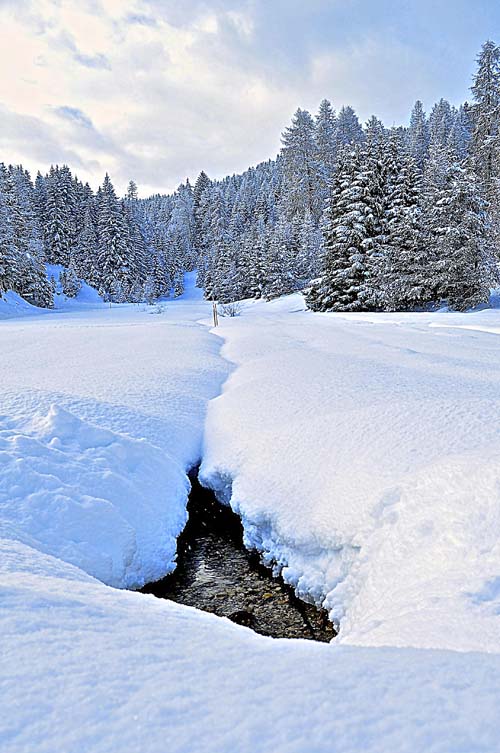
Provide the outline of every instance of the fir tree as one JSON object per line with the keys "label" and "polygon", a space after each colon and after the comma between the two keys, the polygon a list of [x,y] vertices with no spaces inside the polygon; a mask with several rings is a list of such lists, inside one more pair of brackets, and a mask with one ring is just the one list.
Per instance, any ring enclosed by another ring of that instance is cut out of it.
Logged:
{"label": "fir tree", "polygon": [[121,206],[117,198],[110,177],[106,174],[97,205],[97,221],[99,246],[98,251],[98,260],[99,290],[105,300],[116,300],[117,290],[122,298],[124,291],[130,288],[133,281],[132,266],[126,242],[126,229]]}
{"label": "fir tree", "polygon": [[337,119],[337,139],[338,145],[344,145],[357,144],[362,142],[364,138],[363,130],[358,118],[354,110],[351,106],[343,106],[339,112]]}
{"label": "fir tree", "polygon": [[419,168],[423,169],[427,156],[429,144],[429,134],[428,125],[421,100],[417,100],[412,110],[410,119],[409,134],[409,144],[410,152]]}
{"label": "fir tree", "polygon": [[282,135],[282,145],[281,155],[283,163],[283,171],[285,183],[286,199],[284,206],[284,212],[290,221],[295,215],[303,216],[307,210],[315,217],[319,217],[321,203],[318,194],[315,131],[314,123],[309,111],[298,109],[293,117],[291,126],[285,129]]}
{"label": "fir tree", "polygon": [[478,69],[474,77],[474,83],[471,89],[474,100],[471,110],[473,124],[472,143],[472,158],[475,171],[485,190],[488,197],[493,187],[493,182],[499,173],[498,165],[500,108],[500,51],[493,41],[487,41],[483,46],[477,60]]}

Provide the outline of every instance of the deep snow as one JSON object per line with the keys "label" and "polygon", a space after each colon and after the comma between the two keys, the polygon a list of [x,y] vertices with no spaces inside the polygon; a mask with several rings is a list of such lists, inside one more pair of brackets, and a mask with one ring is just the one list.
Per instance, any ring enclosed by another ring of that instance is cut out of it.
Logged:
{"label": "deep snow", "polygon": [[249,303],[240,318],[223,321],[224,355],[237,365],[219,397],[210,404],[201,479],[243,516],[247,543],[282,565],[284,578],[325,605],[340,624],[338,643],[500,651],[500,405],[499,312],[490,310],[471,314],[314,314],[304,311],[301,296],[291,296],[269,304]]}
{"label": "deep snow", "polygon": [[[59,302],[60,310],[47,314],[23,308],[25,317],[0,320],[0,632],[2,645],[0,747],[8,753],[122,753],[129,750],[157,753],[268,753],[481,751],[500,751],[498,711],[500,688],[499,429],[499,313],[408,315],[316,315],[304,311],[300,295],[269,303],[247,303],[237,319],[222,319],[216,336],[210,329],[210,307],[190,285],[184,299],[166,302],[160,314],[155,307],[112,306],[87,301]],[[247,541],[284,566],[284,574],[304,594],[325,602],[342,626],[338,641],[329,645],[267,639],[217,617],[166,601],[109,587],[138,585],[173,566],[176,535],[185,521],[186,469],[203,454],[203,478],[243,516]]]}
{"label": "deep snow", "polygon": [[113,586],[133,587],[161,577],[173,565],[177,536],[183,527],[189,484],[184,471],[200,459],[204,419],[208,400],[218,393],[229,367],[219,354],[220,340],[196,322],[208,309],[191,283],[183,303],[171,301],[159,315],[154,307],[127,305],[110,307],[73,300],[54,312],[0,323],[0,473],[0,534],[19,539],[40,550],[60,557]]}

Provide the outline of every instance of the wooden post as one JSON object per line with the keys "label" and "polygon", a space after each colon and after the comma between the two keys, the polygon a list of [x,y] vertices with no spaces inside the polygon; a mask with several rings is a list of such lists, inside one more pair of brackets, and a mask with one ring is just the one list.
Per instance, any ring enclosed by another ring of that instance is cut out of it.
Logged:
{"label": "wooden post", "polygon": [[213,305],[213,315],[214,327],[217,327],[218,325],[218,317],[217,304],[214,300]]}

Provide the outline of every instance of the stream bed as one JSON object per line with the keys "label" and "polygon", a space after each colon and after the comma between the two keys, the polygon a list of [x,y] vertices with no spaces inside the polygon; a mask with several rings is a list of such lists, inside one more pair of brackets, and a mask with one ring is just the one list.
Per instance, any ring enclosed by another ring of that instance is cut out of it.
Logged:
{"label": "stream bed", "polygon": [[141,591],[165,598],[225,617],[265,635],[280,638],[302,638],[328,642],[335,636],[335,631],[325,611],[297,598],[292,588],[260,563],[258,553],[247,550],[243,543],[243,531],[240,519],[231,509],[217,502],[213,493],[200,485],[195,474],[191,474],[192,487],[188,504],[188,522],[178,541],[177,567],[175,571],[163,579],[145,586]]}

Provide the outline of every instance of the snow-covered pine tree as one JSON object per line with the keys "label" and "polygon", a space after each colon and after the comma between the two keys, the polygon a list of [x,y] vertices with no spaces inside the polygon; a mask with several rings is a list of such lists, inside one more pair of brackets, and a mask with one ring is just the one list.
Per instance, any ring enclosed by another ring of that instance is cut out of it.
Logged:
{"label": "snow-covered pine tree", "polygon": [[320,104],[318,113],[315,122],[315,134],[316,150],[315,159],[321,203],[321,207],[328,194],[328,187],[333,175],[336,163],[337,143],[337,123],[336,114],[328,100],[324,99]]}
{"label": "snow-covered pine tree", "polygon": [[43,249],[40,230],[35,209],[33,186],[29,174],[20,166],[14,167],[10,165],[7,171],[4,166],[0,165],[1,178],[4,194],[13,234],[13,239],[16,249],[16,276],[14,290],[24,297],[32,304],[50,308],[53,304],[52,291],[46,278],[42,260]]}
{"label": "snow-covered pine tree", "polygon": [[91,285],[95,287],[99,287],[98,250],[96,206],[94,198],[91,194],[87,199],[83,221],[83,226],[77,240],[75,248],[72,255],[75,271],[78,277],[85,280]]}
{"label": "snow-covered pine tree", "polygon": [[457,113],[452,108],[449,102],[442,98],[434,105],[429,118],[429,146],[447,146],[449,138],[453,125]]}
{"label": "snow-covered pine tree", "polygon": [[99,290],[104,299],[109,301],[116,300],[116,295],[122,298],[130,288],[134,281],[134,276],[127,246],[127,234],[122,207],[116,196],[114,189],[108,174],[106,174],[97,203],[98,255]]}
{"label": "snow-covered pine tree", "polygon": [[470,107],[467,102],[460,106],[455,115],[450,133],[448,139],[448,145],[452,152],[459,160],[463,160],[467,158],[469,154],[470,143],[472,134],[472,122],[470,112]]}
{"label": "snow-covered pine tree", "polygon": [[73,217],[72,213],[74,202],[71,198],[72,190],[71,180],[67,170],[63,174],[62,169],[51,167],[47,181],[47,195],[44,237],[47,261],[53,264],[69,265],[74,236]]}
{"label": "snow-covered pine tree", "polygon": [[307,210],[319,220],[321,209],[321,200],[318,181],[318,166],[316,161],[315,124],[309,112],[299,108],[294,115],[290,126],[286,128],[282,135],[282,148],[281,152],[284,180],[284,196],[283,211],[289,221],[295,216],[302,217]]}
{"label": "snow-covered pine tree", "polygon": [[17,287],[17,283],[20,277],[19,256],[14,239],[14,233],[8,207],[4,193],[5,167],[0,172],[0,296],[7,291]]}
{"label": "snow-covered pine tree", "polygon": [[264,278],[262,288],[263,296],[269,300],[292,292],[298,288],[297,274],[295,268],[298,248],[298,239],[294,230],[294,223],[289,222],[285,217],[281,217],[276,224],[269,236],[267,247],[267,253],[264,259]]}
{"label": "snow-covered pine tree", "polygon": [[81,288],[81,280],[78,278],[73,261],[71,261],[69,267],[62,270],[59,275],[59,282],[62,294],[69,298],[75,298],[78,294]]}
{"label": "snow-covered pine tree", "polygon": [[472,162],[475,172],[484,188],[487,197],[491,199],[491,193],[494,188],[494,181],[499,175],[499,164],[500,147],[499,140],[500,110],[500,50],[493,41],[489,40],[484,43],[477,59],[478,68],[471,89],[474,101],[471,110],[473,129],[471,146]]}
{"label": "snow-covered pine tree", "polygon": [[402,138],[395,128],[391,133],[387,149],[386,163],[387,175],[385,210],[385,247],[383,272],[380,284],[385,307],[389,310],[404,310],[423,306],[432,299],[432,292],[429,286],[429,264],[428,251],[422,236],[423,220],[421,206],[421,191],[422,175]]}
{"label": "snow-covered pine tree", "polygon": [[210,192],[212,184],[206,173],[203,170],[199,175],[195,183],[193,191],[193,232],[192,243],[195,255],[198,257],[204,250],[204,243],[203,232],[205,224],[205,220],[204,213],[207,207],[207,197],[204,198],[204,194]]}
{"label": "snow-covered pine tree", "polygon": [[409,131],[408,133],[410,153],[414,158],[418,168],[423,169],[427,157],[429,145],[429,130],[422,102],[418,99],[415,103],[411,113]]}
{"label": "snow-covered pine tree", "polygon": [[134,180],[130,180],[128,184],[126,197],[128,201],[134,202],[138,200],[138,187]]}
{"label": "snow-covered pine tree", "polygon": [[321,276],[312,282],[306,294],[306,301],[309,308],[318,311],[351,311],[366,309],[367,299],[371,297],[371,291],[367,286],[367,279],[369,275],[369,261],[366,250],[374,236],[374,216],[372,202],[368,192],[366,167],[363,157],[364,153],[360,146],[346,147],[340,151],[339,162],[325,209],[323,221],[324,247]]}
{"label": "snow-covered pine tree", "polygon": [[351,106],[343,106],[339,112],[337,118],[337,142],[339,146],[343,145],[358,144],[362,142],[364,138],[364,132],[357,116],[354,110]]}
{"label": "snow-covered pine tree", "polygon": [[297,255],[295,261],[295,273],[296,289],[302,289],[308,284],[310,280],[316,278],[319,273],[321,261],[322,245],[322,236],[310,213],[306,213],[300,224],[298,236],[298,244]]}
{"label": "snow-covered pine tree", "polygon": [[490,285],[498,278],[493,261],[491,237],[485,201],[481,197],[481,190],[473,175],[458,163],[448,148],[434,147],[431,151],[424,178],[425,240],[431,250],[432,277],[435,301],[444,301],[453,309],[464,310],[488,300]]}

